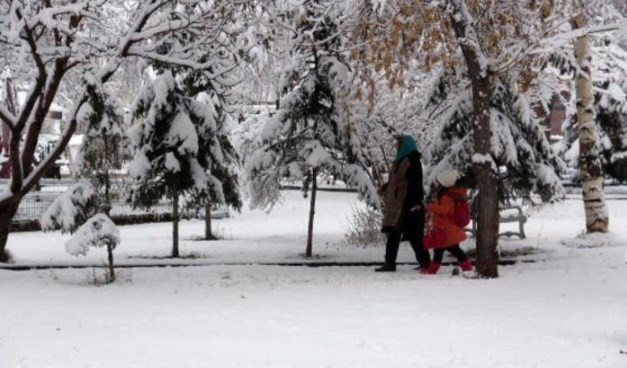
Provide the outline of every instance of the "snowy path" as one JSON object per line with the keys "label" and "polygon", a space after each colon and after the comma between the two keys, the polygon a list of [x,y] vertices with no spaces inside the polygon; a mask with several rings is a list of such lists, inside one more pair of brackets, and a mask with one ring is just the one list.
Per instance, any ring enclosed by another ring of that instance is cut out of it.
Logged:
{"label": "snowy path", "polygon": [[[545,262],[502,267],[499,280],[468,280],[449,276],[451,267],[446,267],[436,276],[417,275],[408,264],[394,274],[374,274],[371,267],[319,267],[237,266],[137,268],[119,270],[119,283],[99,288],[88,283],[89,269],[45,270],[17,272],[0,270],[0,281],[7,300],[0,305],[0,368],[165,367],[464,367],[619,368],[627,366],[627,356],[619,352],[627,349],[627,271],[625,257],[627,230],[623,224],[627,208],[627,201],[610,202],[613,234],[618,245],[600,248],[574,249],[560,245],[560,240],[576,235],[582,226],[582,203],[567,201],[530,214],[527,240],[502,241],[504,249],[534,247]],[[306,207],[297,196],[291,198],[273,214],[250,212],[218,224],[223,232],[233,234],[228,242],[185,242],[185,251],[208,257],[206,261],[299,261],[306,225]],[[341,237],[345,215],[355,198],[338,194],[324,194],[321,201],[318,239],[315,248],[322,261],[379,261],[383,248],[341,248],[333,244]],[[10,245],[18,264],[98,261],[103,255],[96,252],[81,260],[65,255],[60,235],[29,233],[11,236]],[[116,257],[132,262],[138,255],[151,256],[167,255],[169,227],[165,223],[122,228],[122,244]],[[201,233],[201,223],[191,222],[184,225],[185,237]],[[408,246],[403,245],[400,261],[412,261]]]}

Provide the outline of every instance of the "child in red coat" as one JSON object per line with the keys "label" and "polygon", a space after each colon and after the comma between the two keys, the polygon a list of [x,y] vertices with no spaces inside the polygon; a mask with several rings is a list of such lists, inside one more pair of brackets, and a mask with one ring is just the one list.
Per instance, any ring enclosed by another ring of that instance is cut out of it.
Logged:
{"label": "child in red coat", "polygon": [[455,201],[467,201],[467,189],[455,186],[459,176],[456,170],[449,170],[440,173],[436,177],[435,188],[437,195],[435,201],[427,204],[427,210],[431,214],[435,231],[439,231],[443,232],[443,240],[438,244],[431,245],[434,249],[434,257],[428,268],[419,271],[424,274],[435,274],[439,270],[443,257],[445,251],[448,251],[456,257],[462,271],[472,271],[472,264],[458,244],[467,238],[464,228],[456,224],[454,220]]}

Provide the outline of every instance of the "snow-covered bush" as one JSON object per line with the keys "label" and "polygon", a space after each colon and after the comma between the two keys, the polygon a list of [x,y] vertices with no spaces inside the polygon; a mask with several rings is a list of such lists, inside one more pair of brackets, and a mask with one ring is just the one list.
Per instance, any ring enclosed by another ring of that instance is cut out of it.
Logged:
{"label": "snow-covered bush", "polygon": [[96,213],[95,192],[91,184],[85,181],[81,181],[56,198],[50,206],[42,215],[40,219],[40,223],[42,230],[46,231],[61,230],[62,233],[73,233],[90,217]]}
{"label": "snow-covered bush", "polygon": [[90,247],[105,247],[115,249],[120,242],[119,231],[109,217],[104,214],[97,214],[85,222],[72,236],[65,244],[66,251],[73,256],[86,255]]}
{"label": "snow-covered bush", "polygon": [[369,207],[362,208],[354,208],[350,214],[349,213],[347,231],[342,243],[351,246],[364,247],[368,246],[381,245],[385,243],[385,239],[384,235],[381,231],[381,224],[382,216],[381,212]]}
{"label": "snow-covered bush", "polygon": [[120,238],[119,231],[113,222],[107,215],[100,213],[87,220],[83,225],[79,227],[69,240],[65,244],[66,251],[75,256],[82,255],[86,255],[90,247],[104,247],[107,249],[109,264],[109,276],[107,281],[111,282],[115,280],[113,261],[113,251],[120,242]]}

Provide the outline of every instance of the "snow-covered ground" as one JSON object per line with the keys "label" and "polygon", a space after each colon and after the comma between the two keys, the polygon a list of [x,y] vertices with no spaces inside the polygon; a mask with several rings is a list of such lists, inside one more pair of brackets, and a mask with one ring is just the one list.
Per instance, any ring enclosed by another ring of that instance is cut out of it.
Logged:
{"label": "snow-covered ground", "polygon": [[[396,274],[375,274],[370,267],[297,267],[219,264],[302,261],[300,254],[304,252],[308,201],[297,192],[289,192],[285,203],[270,213],[245,210],[242,214],[214,223],[226,240],[213,242],[191,240],[203,233],[203,223],[196,221],[182,223],[182,254],[194,256],[177,263],[208,264],[212,266],[120,269],[117,283],[100,287],[89,284],[92,270],[83,268],[30,271],[0,271],[5,301],[0,304],[0,367],[457,367],[627,367],[627,349],[627,267],[625,263],[627,200],[610,200],[611,235],[601,240],[611,243],[602,247],[578,248],[561,244],[563,240],[574,238],[583,228],[583,205],[579,199],[530,210],[526,240],[501,240],[503,251],[532,247],[535,262],[501,267],[499,280],[470,280],[450,276],[451,267],[444,267],[437,276],[417,275],[410,265],[401,266]],[[352,194],[322,192],[318,203],[314,249],[319,261],[380,261],[383,247],[359,248],[339,245],[351,209],[359,205]],[[103,264],[106,252],[92,249],[86,258],[75,258],[65,253],[63,242],[69,237],[54,233],[23,233],[10,236],[9,246],[18,265]],[[115,252],[117,264],[163,263],[169,252],[171,227],[168,223],[120,227],[121,243]],[[403,243],[399,261],[412,261],[410,249]],[[566,244],[587,244],[568,240]]]}

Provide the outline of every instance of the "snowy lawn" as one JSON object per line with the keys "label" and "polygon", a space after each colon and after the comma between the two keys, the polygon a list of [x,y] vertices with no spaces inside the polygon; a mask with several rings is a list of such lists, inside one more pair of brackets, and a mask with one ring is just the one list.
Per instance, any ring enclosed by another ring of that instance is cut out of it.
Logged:
{"label": "snowy lawn", "polygon": [[[409,266],[402,266],[396,274],[376,274],[368,267],[334,267],[228,266],[216,264],[228,262],[301,261],[306,229],[307,201],[294,191],[274,213],[251,211],[215,223],[227,240],[216,242],[183,241],[182,254],[195,254],[198,258],[176,262],[209,263],[213,266],[165,268],[129,268],[119,270],[118,283],[100,287],[89,284],[91,269],[23,271],[0,271],[6,301],[0,305],[0,367],[447,367],[627,367],[627,332],[627,266],[625,262],[627,201],[610,200],[611,245],[598,248],[572,248],[559,242],[577,235],[583,227],[583,204],[572,200],[531,212],[525,240],[502,240],[502,250],[537,248],[529,257],[539,261],[500,268],[501,278],[494,280],[469,280],[450,276],[451,267],[444,267],[436,277],[419,275]],[[357,203],[353,195],[323,192],[318,206],[314,251],[325,261],[380,261],[384,248],[339,247],[348,213]],[[102,264],[106,252],[92,249],[85,259],[66,255],[62,245],[66,238],[56,234],[25,233],[11,235],[9,246],[18,264]],[[122,242],[116,251],[117,263],[164,262],[150,258],[168,255],[170,224],[153,224],[120,228]],[[202,222],[192,221],[182,225],[183,239],[202,234]],[[403,243],[399,261],[412,261],[408,246]]]}

